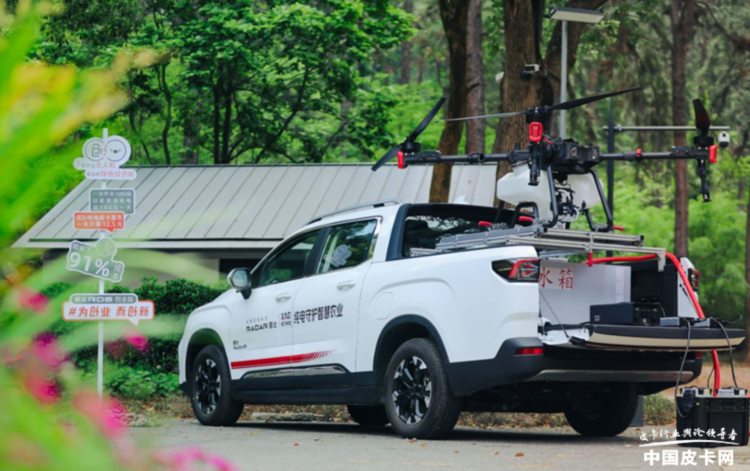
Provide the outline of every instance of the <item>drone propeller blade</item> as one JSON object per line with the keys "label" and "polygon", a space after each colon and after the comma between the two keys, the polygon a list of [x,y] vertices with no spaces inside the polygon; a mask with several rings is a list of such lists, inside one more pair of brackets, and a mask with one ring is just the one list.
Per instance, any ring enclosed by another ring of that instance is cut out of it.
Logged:
{"label": "drone propeller blade", "polygon": [[420,123],[414,130],[407,138],[406,141],[414,141],[424,130],[429,124],[441,108],[447,99],[447,96],[442,96],[437,102],[430,111]]}
{"label": "drone propeller blade", "polygon": [[523,114],[526,112],[524,111],[517,111],[515,112],[509,112],[481,115],[472,116],[456,118],[445,119],[446,122],[457,121],[462,121],[474,119],[499,118],[505,118]]}
{"label": "drone propeller blade", "polygon": [[693,104],[695,115],[695,122],[697,130],[703,135],[707,135],[709,131],[711,123],[710,122],[710,118],[708,113],[700,99],[694,99]]}
{"label": "drone propeller blade", "polygon": [[549,110],[568,110],[593,102],[614,96],[627,93],[642,90],[642,87],[635,87],[633,88],[586,97],[568,101],[551,106]]}
{"label": "drone propeller blade", "polygon": [[394,146],[388,151],[379,159],[375,163],[371,168],[372,171],[376,171],[383,165],[393,158],[401,147],[400,143],[399,145]]}

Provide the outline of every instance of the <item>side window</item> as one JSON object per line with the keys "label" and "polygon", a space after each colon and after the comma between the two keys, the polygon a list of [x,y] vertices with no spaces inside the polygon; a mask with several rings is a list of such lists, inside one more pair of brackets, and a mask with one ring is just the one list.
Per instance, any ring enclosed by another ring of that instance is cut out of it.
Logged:
{"label": "side window", "polygon": [[371,257],[374,245],[375,231],[377,224],[377,220],[365,220],[331,227],[325,242],[321,258],[318,266],[317,273],[325,273],[340,269],[352,267],[358,265]]}
{"label": "side window", "polygon": [[258,287],[289,281],[300,278],[304,275],[305,266],[312,253],[319,231],[314,231],[293,242],[285,248],[282,249],[265,262],[259,269],[254,284]]}

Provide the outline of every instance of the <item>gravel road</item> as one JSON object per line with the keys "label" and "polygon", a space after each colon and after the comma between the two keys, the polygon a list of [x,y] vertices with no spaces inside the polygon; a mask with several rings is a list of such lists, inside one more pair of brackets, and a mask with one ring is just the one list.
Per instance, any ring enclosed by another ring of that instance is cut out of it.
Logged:
{"label": "gravel road", "polygon": [[[581,437],[568,428],[482,430],[459,427],[447,440],[433,441],[400,439],[388,429],[366,430],[353,424],[309,422],[268,422],[262,421],[242,422],[233,427],[215,428],[201,426],[194,420],[166,421],[159,426],[134,428],[132,433],[136,440],[160,447],[173,448],[196,446],[229,459],[241,470],[348,470],[370,470],[397,471],[405,469],[442,470],[616,470],[641,469],[750,470],[750,447],[733,448],[733,466],[706,465],[701,450],[697,448],[696,466],[665,466],[659,461],[650,466],[644,460],[644,454],[650,449],[641,447],[640,429],[630,429],[619,437],[604,439],[589,439]],[[674,446],[653,448],[658,455],[663,450],[677,450],[682,460],[687,449]],[[650,426],[642,430],[651,433]]]}

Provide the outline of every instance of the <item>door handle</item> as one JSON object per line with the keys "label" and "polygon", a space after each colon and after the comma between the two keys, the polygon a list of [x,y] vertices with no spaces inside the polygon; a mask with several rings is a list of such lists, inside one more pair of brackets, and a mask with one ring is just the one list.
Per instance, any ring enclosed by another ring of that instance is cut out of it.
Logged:
{"label": "door handle", "polygon": [[356,282],[351,280],[347,280],[341,282],[337,284],[337,288],[340,290],[347,290],[355,286]]}
{"label": "door handle", "polygon": [[291,298],[291,294],[286,292],[284,293],[280,293],[275,296],[275,300],[278,302],[284,302],[290,299]]}

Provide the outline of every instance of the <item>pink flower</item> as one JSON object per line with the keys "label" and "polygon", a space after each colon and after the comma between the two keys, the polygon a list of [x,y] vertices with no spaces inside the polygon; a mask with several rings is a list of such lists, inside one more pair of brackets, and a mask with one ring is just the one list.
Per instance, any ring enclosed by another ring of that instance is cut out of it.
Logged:
{"label": "pink flower", "polygon": [[73,406],[90,419],[101,431],[106,436],[111,439],[122,436],[127,430],[127,425],[125,421],[126,410],[119,402],[114,399],[106,397],[101,400],[93,391],[83,391],[76,394],[73,400]]}
{"label": "pink flower", "polygon": [[60,366],[67,360],[67,356],[58,346],[54,334],[47,332],[43,332],[36,336],[36,337],[32,342],[30,350],[33,356],[40,360],[48,367],[55,371],[59,370]]}
{"label": "pink flower", "polygon": [[40,403],[49,405],[55,403],[59,400],[60,396],[59,388],[55,382],[51,380],[38,375],[39,374],[31,374],[25,378],[25,384],[28,390]]}
{"label": "pink flower", "polygon": [[29,309],[39,313],[45,312],[49,302],[46,296],[40,293],[25,287],[20,287],[18,290],[18,295],[17,299],[20,306],[25,309]]}
{"label": "pink flower", "polygon": [[194,469],[193,464],[198,463],[204,463],[216,471],[234,471],[235,467],[230,462],[223,458],[216,455],[209,454],[198,448],[192,447],[179,450],[164,451],[157,455],[157,459],[163,464],[176,471],[189,471]]}
{"label": "pink flower", "polygon": [[137,350],[141,352],[145,351],[148,347],[148,339],[144,336],[138,333],[128,334],[124,335],[125,341]]}

